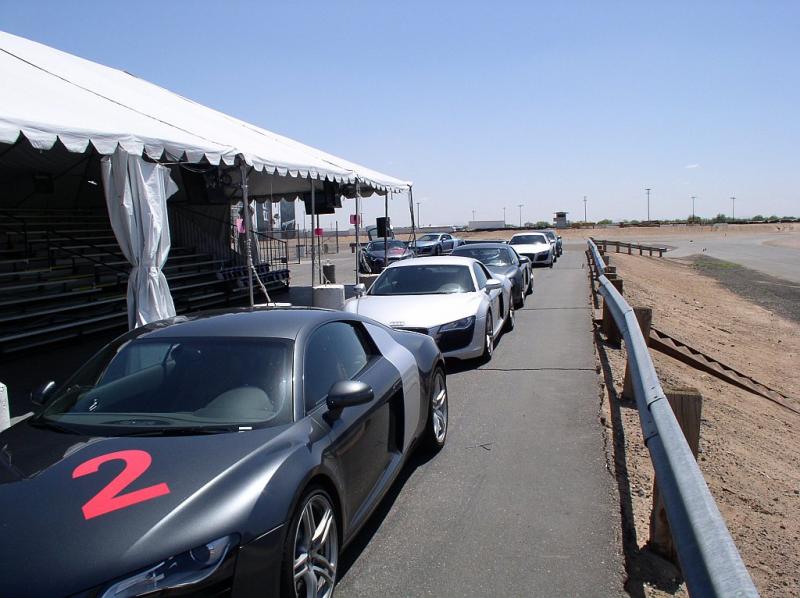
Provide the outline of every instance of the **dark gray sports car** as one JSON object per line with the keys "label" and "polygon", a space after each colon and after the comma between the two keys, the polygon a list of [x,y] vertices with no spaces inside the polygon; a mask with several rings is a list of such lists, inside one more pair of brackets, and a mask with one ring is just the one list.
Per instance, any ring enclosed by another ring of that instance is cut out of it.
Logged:
{"label": "dark gray sports car", "polygon": [[453,251],[452,255],[474,258],[484,264],[495,278],[501,279],[506,278],[510,280],[512,286],[511,293],[515,309],[523,306],[525,297],[533,285],[532,277],[528,273],[528,265],[522,263],[518,255],[511,246],[503,243],[474,243],[460,246]]}
{"label": "dark gray sports car", "polygon": [[331,596],[336,582],[338,557],[382,498],[419,440],[434,451],[442,447],[447,436],[448,406],[443,360],[432,338],[425,335],[393,330],[356,314],[310,309],[247,310],[230,313],[175,318],[129,332],[105,347],[59,388],[46,384],[36,397],[43,405],[35,416],[0,433],[0,596],[96,596],[121,598],[142,595]]}

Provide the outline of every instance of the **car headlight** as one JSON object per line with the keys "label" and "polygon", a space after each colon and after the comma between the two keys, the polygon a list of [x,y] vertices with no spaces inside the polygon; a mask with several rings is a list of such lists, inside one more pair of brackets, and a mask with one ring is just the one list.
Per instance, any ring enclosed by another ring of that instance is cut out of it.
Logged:
{"label": "car headlight", "polygon": [[171,589],[186,588],[209,579],[220,567],[239,539],[237,534],[232,534],[199,546],[163,561],[112,585],[102,593],[101,598],[131,598]]}
{"label": "car headlight", "polygon": [[463,330],[467,329],[474,324],[475,320],[475,316],[471,316],[447,323],[443,325],[439,328],[439,333],[450,331],[459,330]]}

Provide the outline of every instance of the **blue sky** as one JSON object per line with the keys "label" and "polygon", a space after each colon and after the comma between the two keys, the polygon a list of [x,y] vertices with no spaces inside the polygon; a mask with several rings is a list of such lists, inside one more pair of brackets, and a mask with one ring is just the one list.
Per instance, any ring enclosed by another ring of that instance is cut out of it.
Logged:
{"label": "blue sky", "polygon": [[[583,195],[588,195],[588,219],[646,218],[645,187],[651,187],[652,218],[686,217],[691,211],[691,195],[696,195],[698,215],[730,214],[730,195],[736,195],[736,215],[800,214],[800,2],[505,2],[194,2],[190,3],[26,2],[0,0],[0,28],[135,74],[212,107],[398,177],[414,180],[423,223],[463,223],[471,218],[498,219],[519,220],[518,204],[523,203],[523,220],[550,219],[554,210],[567,210],[573,219],[583,219]],[[391,215],[396,223],[409,221],[405,197],[392,200]],[[381,200],[366,200],[365,217],[370,219],[382,211]]]}

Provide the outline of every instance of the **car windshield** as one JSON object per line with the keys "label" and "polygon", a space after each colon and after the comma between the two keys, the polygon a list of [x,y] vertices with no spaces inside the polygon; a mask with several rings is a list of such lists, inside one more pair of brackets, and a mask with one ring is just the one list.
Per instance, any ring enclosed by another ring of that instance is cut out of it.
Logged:
{"label": "car windshield", "polygon": [[515,236],[510,240],[509,244],[514,245],[530,244],[545,243],[549,243],[546,237],[542,234],[528,234],[526,235],[519,235]]}
{"label": "car windshield", "polygon": [[418,241],[435,241],[439,240],[440,235],[434,234],[426,234],[418,238]]}
{"label": "car windshield", "polygon": [[473,280],[468,266],[444,264],[430,264],[389,268],[383,272],[374,284],[370,291],[370,295],[413,295],[462,293],[475,291]]}
{"label": "car windshield", "polygon": [[283,425],[292,421],[292,343],[282,339],[207,337],[136,339],[117,347],[110,345],[78,371],[59,391],[38,420],[78,432],[111,435],[168,433],[182,430],[188,432],[226,431]]}
{"label": "car windshield", "polygon": [[549,240],[554,241],[556,240],[556,236],[554,232],[550,231],[545,231],[545,233],[544,233],[548,238]]}
{"label": "car windshield", "polygon": [[[374,241],[370,243],[367,249],[368,251],[375,252],[384,251],[384,240],[379,241]],[[393,249],[405,249],[405,243],[401,241],[393,241],[391,240],[386,242],[386,248],[390,250]]]}
{"label": "car windshield", "polygon": [[501,248],[480,248],[462,247],[454,250],[453,255],[473,258],[481,262],[487,266],[507,266],[513,263],[509,249]]}

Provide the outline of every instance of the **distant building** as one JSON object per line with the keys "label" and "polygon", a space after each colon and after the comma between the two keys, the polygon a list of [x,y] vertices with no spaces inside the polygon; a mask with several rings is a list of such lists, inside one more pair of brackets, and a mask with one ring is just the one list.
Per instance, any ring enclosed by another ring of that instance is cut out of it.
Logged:
{"label": "distant building", "polygon": [[484,220],[480,221],[468,221],[468,229],[473,230],[486,230],[505,229],[505,222],[501,220]]}
{"label": "distant building", "polygon": [[554,224],[556,229],[568,228],[569,224],[567,218],[568,212],[555,212]]}

